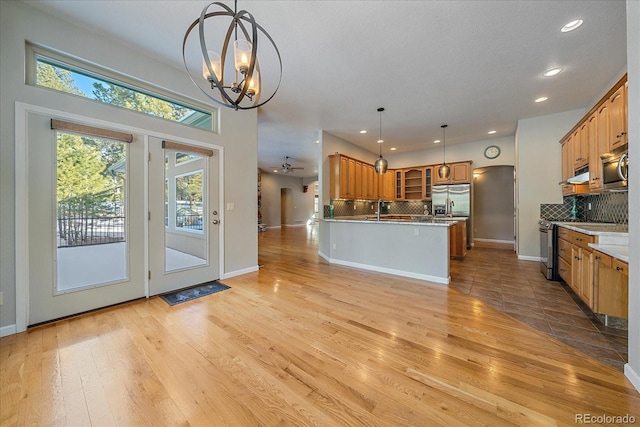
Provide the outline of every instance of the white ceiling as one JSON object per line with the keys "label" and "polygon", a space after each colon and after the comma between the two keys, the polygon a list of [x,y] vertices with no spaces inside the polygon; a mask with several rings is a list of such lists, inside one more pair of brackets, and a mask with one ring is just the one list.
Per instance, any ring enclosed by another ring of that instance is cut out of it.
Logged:
{"label": "white ceiling", "polygon": [[[440,125],[447,122],[447,145],[515,135],[517,120],[590,106],[626,66],[625,0],[583,1],[313,1],[240,0],[237,8],[248,10],[273,38],[281,53],[283,65],[282,85],[273,99],[259,110],[258,147],[259,166],[267,170],[283,163],[283,156],[291,156],[293,165],[306,167],[289,175],[306,177],[317,175],[319,130],[324,130],[377,154],[379,123],[378,106],[387,108],[383,115],[383,154],[395,146],[400,153],[433,147],[433,140],[442,137]],[[80,25],[135,46],[176,67],[183,68],[181,45],[185,30],[210,1],[109,1],[29,0],[25,2]],[[561,26],[574,19],[584,19],[584,25],[571,33],[560,33]],[[565,67],[563,72],[554,78],[541,77],[544,71],[555,66]],[[544,95],[550,100],[537,104],[532,101]]]}

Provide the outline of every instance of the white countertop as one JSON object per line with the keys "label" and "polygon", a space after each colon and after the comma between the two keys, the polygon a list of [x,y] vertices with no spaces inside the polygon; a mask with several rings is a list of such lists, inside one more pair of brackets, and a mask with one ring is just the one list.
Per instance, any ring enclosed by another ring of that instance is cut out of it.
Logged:
{"label": "white countertop", "polygon": [[629,249],[628,245],[602,245],[593,243],[589,243],[589,247],[590,247],[603,253],[623,261],[629,263]]}

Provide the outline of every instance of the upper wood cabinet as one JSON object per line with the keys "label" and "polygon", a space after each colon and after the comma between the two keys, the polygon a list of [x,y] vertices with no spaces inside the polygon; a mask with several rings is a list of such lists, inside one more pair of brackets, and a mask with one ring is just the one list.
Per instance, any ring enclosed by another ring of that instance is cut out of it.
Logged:
{"label": "upper wood cabinet", "polygon": [[471,161],[464,162],[452,163],[450,165],[451,170],[449,178],[446,179],[440,178],[437,172],[438,166],[433,166],[433,184],[435,185],[452,184],[471,183]]}
{"label": "upper wood cabinet", "polygon": [[422,200],[432,200],[433,166],[428,166],[423,168],[423,189]]}
{"label": "upper wood cabinet", "polygon": [[626,91],[627,84],[620,86],[609,99],[610,113],[610,132],[611,150],[619,147],[627,143],[627,89]]}
{"label": "upper wood cabinet", "polygon": [[389,170],[383,175],[377,175],[379,183],[379,191],[376,199],[381,199],[387,201],[391,201],[395,199],[395,180],[396,172],[393,170]]}
{"label": "upper wood cabinet", "polygon": [[401,200],[418,200],[427,201],[432,199],[432,186],[438,184],[447,184],[470,183],[471,173],[471,161],[454,163],[451,164],[451,174],[449,179],[438,181],[436,175],[436,166],[431,165],[392,170],[390,169],[383,175],[376,174],[374,165],[340,154],[328,155],[330,163],[330,199],[377,200],[381,199],[386,201]]}
{"label": "upper wood cabinet", "polygon": [[330,167],[330,199],[387,200],[394,200],[394,171],[389,169],[385,175],[376,175],[374,166],[350,157],[338,154],[329,155]]}
{"label": "upper wood cabinet", "polygon": [[578,170],[583,168],[588,165],[589,157],[589,131],[588,124],[585,120],[574,133],[572,140],[574,153],[574,170]]}
{"label": "upper wood cabinet", "polygon": [[403,200],[423,200],[423,194],[424,169],[420,167],[417,168],[403,169]]}
{"label": "upper wood cabinet", "polygon": [[590,180],[588,185],[562,185],[562,191],[563,195],[586,193],[597,193],[603,190],[603,174],[601,160],[602,155],[627,144],[627,128],[628,122],[627,91],[626,74],[607,93],[560,141],[562,145],[562,180],[575,176],[575,172],[588,166]]}
{"label": "upper wood cabinet", "polygon": [[598,192],[602,190],[602,165],[600,147],[598,143],[598,111],[594,111],[587,120],[588,132],[589,165],[589,175],[590,179],[589,184],[589,188],[590,192]]}

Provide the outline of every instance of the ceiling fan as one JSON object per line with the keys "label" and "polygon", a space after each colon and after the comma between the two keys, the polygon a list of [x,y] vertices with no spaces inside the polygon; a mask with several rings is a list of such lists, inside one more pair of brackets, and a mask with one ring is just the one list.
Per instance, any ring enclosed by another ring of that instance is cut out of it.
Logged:
{"label": "ceiling fan", "polygon": [[303,167],[293,167],[288,161],[292,160],[289,156],[285,156],[283,164],[278,167],[274,167],[273,170],[277,169],[283,173],[288,173],[297,170],[302,170],[305,168]]}

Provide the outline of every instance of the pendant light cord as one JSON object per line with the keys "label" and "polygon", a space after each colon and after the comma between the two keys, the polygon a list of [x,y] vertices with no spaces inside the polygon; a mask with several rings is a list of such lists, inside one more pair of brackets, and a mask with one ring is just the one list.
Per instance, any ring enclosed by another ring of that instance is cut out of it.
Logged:
{"label": "pendant light cord", "polygon": [[385,109],[382,107],[381,107],[376,110],[380,113],[379,116],[379,141],[378,139],[379,147],[379,153],[380,157],[382,157],[381,153],[382,139],[382,113]]}
{"label": "pendant light cord", "polygon": [[448,125],[446,124],[441,125],[441,126],[443,130],[443,165],[446,165],[446,144],[445,129]]}

